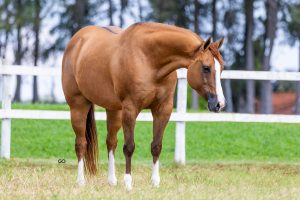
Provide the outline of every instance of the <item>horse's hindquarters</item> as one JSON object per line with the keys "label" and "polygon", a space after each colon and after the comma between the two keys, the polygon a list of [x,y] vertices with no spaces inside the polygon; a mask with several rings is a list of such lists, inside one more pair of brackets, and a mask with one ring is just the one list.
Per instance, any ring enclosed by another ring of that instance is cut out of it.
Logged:
{"label": "horse's hindquarters", "polygon": [[121,109],[121,104],[119,98],[115,95],[110,73],[110,59],[113,53],[113,48],[115,40],[111,33],[98,27],[92,27],[94,26],[81,29],[71,40],[65,51],[63,62],[63,72],[62,76],[63,82],[63,88],[66,98],[70,98],[79,94],[82,95],[91,102],[108,109]]}

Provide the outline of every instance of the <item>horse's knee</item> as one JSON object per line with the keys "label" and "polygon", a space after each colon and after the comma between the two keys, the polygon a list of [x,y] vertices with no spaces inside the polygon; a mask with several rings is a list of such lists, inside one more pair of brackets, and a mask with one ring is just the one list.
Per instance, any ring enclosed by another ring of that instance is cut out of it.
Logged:
{"label": "horse's knee", "polygon": [[156,144],[152,143],[151,146],[151,152],[153,157],[159,157],[160,154],[162,149],[162,144]]}
{"label": "horse's knee", "polygon": [[126,156],[131,157],[133,153],[135,148],[135,144],[133,143],[127,143],[129,144],[124,144],[123,148],[123,152]]}

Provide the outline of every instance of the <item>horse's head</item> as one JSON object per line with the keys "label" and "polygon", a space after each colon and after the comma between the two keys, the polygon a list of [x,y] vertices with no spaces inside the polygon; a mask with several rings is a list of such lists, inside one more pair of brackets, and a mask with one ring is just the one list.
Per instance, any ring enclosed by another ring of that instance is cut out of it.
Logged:
{"label": "horse's head", "polygon": [[221,84],[220,76],[221,78],[221,73],[224,67],[224,62],[219,50],[223,42],[223,38],[216,42],[212,43],[211,38],[209,38],[196,50],[196,54],[195,59],[192,63],[188,68],[187,78],[189,85],[208,101],[208,109],[211,111],[218,112],[225,107],[225,100]]}

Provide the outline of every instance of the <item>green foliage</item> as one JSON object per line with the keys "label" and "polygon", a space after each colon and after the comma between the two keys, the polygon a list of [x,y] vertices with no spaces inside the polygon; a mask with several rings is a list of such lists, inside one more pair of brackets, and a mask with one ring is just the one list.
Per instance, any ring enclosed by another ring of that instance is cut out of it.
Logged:
{"label": "green foliage", "polygon": [[187,28],[189,26],[190,18],[189,20],[190,15],[191,14],[187,12],[188,8],[188,7],[191,2],[190,0],[180,0],[176,1],[168,0],[163,1],[157,0],[149,0],[149,2],[152,8],[153,12],[149,14],[151,15],[148,17],[155,20],[159,22],[170,23],[175,24],[179,26]]}
{"label": "green foliage", "polygon": [[64,9],[61,11],[56,11],[52,13],[52,16],[59,16],[59,23],[51,29],[51,34],[57,34],[57,38],[55,43],[51,46],[47,48],[45,52],[43,53],[44,57],[48,57],[50,53],[57,51],[63,51],[66,46],[69,39],[81,28],[88,25],[92,24],[91,19],[96,14],[98,6],[97,5],[103,1],[98,2],[94,2],[83,0],[77,0],[73,1],[63,0],[58,4]]}
{"label": "green foliage", "polygon": [[288,30],[289,30],[291,35],[296,38],[299,39],[300,39],[300,3],[296,3],[298,4],[291,4],[289,8],[290,14],[291,19],[289,24],[288,25]]}

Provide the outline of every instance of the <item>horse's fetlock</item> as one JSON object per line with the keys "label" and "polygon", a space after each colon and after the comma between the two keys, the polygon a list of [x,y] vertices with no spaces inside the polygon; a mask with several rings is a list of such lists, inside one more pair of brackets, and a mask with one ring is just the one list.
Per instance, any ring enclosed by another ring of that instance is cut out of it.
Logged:
{"label": "horse's fetlock", "polygon": [[162,148],[162,144],[151,144],[151,151],[152,155],[156,157],[159,156]]}
{"label": "horse's fetlock", "polygon": [[123,149],[124,154],[130,157],[131,157],[133,153],[135,148],[135,144],[133,143],[129,143],[131,144],[124,144]]}

